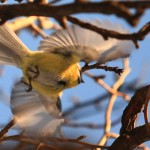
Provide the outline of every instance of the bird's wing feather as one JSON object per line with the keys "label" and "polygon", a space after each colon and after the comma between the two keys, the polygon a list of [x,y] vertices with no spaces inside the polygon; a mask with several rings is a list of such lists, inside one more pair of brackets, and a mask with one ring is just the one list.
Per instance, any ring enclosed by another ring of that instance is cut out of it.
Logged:
{"label": "bird's wing feather", "polygon": [[14,118],[16,122],[16,124],[26,131],[26,133],[33,135],[34,134],[41,136],[52,136],[56,131],[56,130],[61,124],[63,120],[60,115],[61,114],[60,109],[58,103],[59,100],[58,97],[46,97],[33,90],[29,92],[25,92],[28,87],[25,83],[21,81],[22,82],[18,82],[14,87],[12,91],[11,100],[11,108],[14,115]]}
{"label": "bird's wing feather", "polygon": [[[123,40],[118,40],[113,38],[109,38],[109,40],[104,40],[102,36],[99,34],[93,31],[83,28],[80,27],[76,25],[72,25],[66,29],[60,30],[56,32],[42,41],[39,47],[39,50],[54,53],[59,53],[64,54],[69,52],[72,53],[76,54],[79,56],[79,60],[82,60],[87,62],[94,61],[98,61],[99,63],[103,63],[120,58],[123,58],[129,56],[134,46],[132,42],[131,41]],[[119,32],[123,33],[127,33],[127,31],[120,25],[113,23],[109,21],[98,21],[98,20],[93,22],[93,24],[99,27],[106,28],[104,29],[116,30]]]}

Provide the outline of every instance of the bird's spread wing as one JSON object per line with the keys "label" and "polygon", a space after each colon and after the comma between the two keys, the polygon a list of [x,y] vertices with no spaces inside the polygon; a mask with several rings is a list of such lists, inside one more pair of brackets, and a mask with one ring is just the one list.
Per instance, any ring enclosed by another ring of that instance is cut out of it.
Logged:
{"label": "bird's spread wing", "polygon": [[39,136],[53,136],[53,135],[61,124],[63,120],[61,117],[61,113],[60,109],[61,109],[60,103],[60,99],[57,97],[46,97],[33,90],[29,92],[25,92],[28,87],[24,82],[20,81],[14,87],[12,91],[11,100],[11,108],[14,115],[14,119],[15,119],[17,125],[23,129],[24,129],[27,134]]}
{"label": "bird's spread wing", "polygon": [[[134,46],[132,42],[131,41],[123,40],[118,40],[113,38],[109,38],[109,40],[104,40],[102,36],[99,34],[93,31],[83,28],[80,27],[76,25],[72,25],[66,29],[60,30],[56,32],[42,41],[39,47],[39,50],[53,53],[57,53],[65,55],[73,53],[78,55],[79,56],[79,60],[88,62],[93,61],[98,61],[99,63],[103,63],[120,58],[128,57],[130,54]],[[127,33],[127,32],[124,28],[117,24],[107,21],[94,21],[94,23],[92,23],[98,27],[101,27],[106,29],[115,30],[121,33]]]}

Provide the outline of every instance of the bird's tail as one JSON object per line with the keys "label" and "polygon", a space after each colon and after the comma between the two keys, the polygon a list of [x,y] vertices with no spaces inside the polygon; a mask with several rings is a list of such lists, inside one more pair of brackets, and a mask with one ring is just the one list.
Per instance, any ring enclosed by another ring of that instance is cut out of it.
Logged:
{"label": "bird's tail", "polygon": [[16,66],[20,66],[20,64],[22,60],[23,57],[28,55],[29,54],[29,50],[28,49],[21,41],[13,31],[7,27],[6,23],[5,25],[0,26],[0,63],[10,65]]}

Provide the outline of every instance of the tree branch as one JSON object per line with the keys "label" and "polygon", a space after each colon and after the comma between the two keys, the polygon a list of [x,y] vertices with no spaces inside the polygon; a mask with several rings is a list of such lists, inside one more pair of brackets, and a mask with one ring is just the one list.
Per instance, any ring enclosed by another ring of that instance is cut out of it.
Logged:
{"label": "tree branch", "polygon": [[[59,138],[48,138],[48,140],[55,143],[56,144],[57,142],[64,143],[69,144],[67,143],[77,144],[82,146],[86,148],[94,149],[99,148],[103,149],[107,149],[110,147],[106,146],[103,146],[92,144],[85,142],[81,141],[84,137],[85,139],[85,136],[81,136],[76,139]],[[21,141],[25,143],[32,144],[30,145],[35,145],[39,144],[40,141],[34,140],[34,138],[33,137],[29,137],[21,135],[14,135],[12,136],[8,136],[4,138],[4,141],[9,141],[7,140],[16,141]],[[44,144],[46,143],[40,143],[43,144],[46,148],[50,148],[51,149],[53,145],[50,143]],[[54,146],[53,149],[55,148]],[[57,144],[56,146],[58,146]],[[56,148],[57,150],[57,147]]]}
{"label": "tree branch", "polygon": [[[119,150],[132,150],[138,146],[139,145],[149,140],[150,140],[150,132],[147,132],[147,127],[148,126],[145,125],[135,128],[131,131],[130,132],[128,135],[122,135],[118,137],[115,141],[110,147],[108,150],[115,150],[119,148]],[[150,125],[149,123],[149,127],[150,129]]]}
{"label": "tree branch", "polygon": [[5,5],[1,5],[0,8],[0,12],[1,24],[10,19],[21,16],[39,16],[56,17],[60,17],[67,16],[72,14],[85,13],[98,13],[105,14],[109,15],[114,14],[126,20],[129,24],[134,25],[135,25],[135,21],[136,23],[138,22],[134,20],[137,19],[136,15],[131,13],[127,7],[132,8],[137,8],[134,6],[141,6],[145,8],[150,8],[150,5],[148,1],[143,1],[141,2],[135,1],[131,3],[132,2],[126,2],[128,3],[122,2],[114,2],[108,1],[106,2],[94,2],[82,3],[74,3],[63,5],[54,6],[46,4],[27,3],[21,4]]}
{"label": "tree branch", "polygon": [[117,31],[108,30],[103,28],[101,28],[86,22],[84,22],[76,18],[68,16],[67,18],[68,20],[69,21],[82,27],[89,29],[98,33],[102,35],[105,40],[107,40],[109,38],[114,38],[122,40],[132,40],[136,47],[137,48],[139,48],[138,43],[138,41],[140,41],[144,39],[146,35],[150,32],[150,22],[149,22],[146,24],[137,32],[130,34],[127,33],[127,34],[117,32]]}
{"label": "tree branch", "polygon": [[[67,120],[68,121],[65,121],[63,125],[66,127],[82,128],[97,129],[103,129],[105,125],[106,124],[101,124],[87,123],[89,122],[85,123],[73,123]],[[116,120],[112,121],[112,126],[115,126],[119,124],[120,122],[120,118],[119,116]]]}
{"label": "tree branch", "polygon": [[144,107],[144,105],[147,99],[150,99],[150,93],[149,95],[150,89],[150,85],[147,86],[142,88],[136,91],[136,92],[132,98],[131,98],[130,102],[126,108],[125,109],[123,113],[122,120],[122,126],[120,132],[121,135],[125,134],[129,134],[127,133],[129,132],[134,128],[134,124],[137,117],[137,114],[141,112]]}

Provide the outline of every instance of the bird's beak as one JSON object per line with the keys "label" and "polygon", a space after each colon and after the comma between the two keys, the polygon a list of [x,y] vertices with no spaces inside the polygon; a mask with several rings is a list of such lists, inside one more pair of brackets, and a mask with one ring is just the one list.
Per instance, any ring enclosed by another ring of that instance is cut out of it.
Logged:
{"label": "bird's beak", "polygon": [[82,77],[82,74],[81,77],[80,83],[81,81],[81,83],[85,83]]}
{"label": "bird's beak", "polygon": [[80,71],[80,75],[78,79],[79,83],[85,83],[82,77],[82,73],[80,69],[79,73]]}

